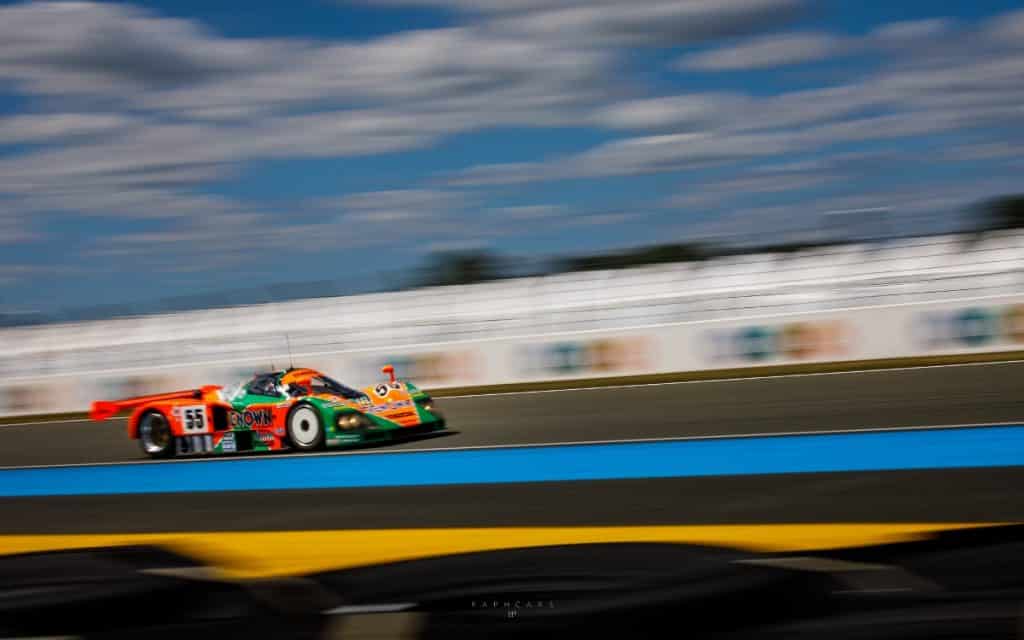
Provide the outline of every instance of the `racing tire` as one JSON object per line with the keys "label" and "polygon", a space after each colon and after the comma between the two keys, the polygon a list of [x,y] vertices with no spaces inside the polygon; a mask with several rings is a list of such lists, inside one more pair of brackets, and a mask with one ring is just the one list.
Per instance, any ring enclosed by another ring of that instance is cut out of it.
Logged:
{"label": "racing tire", "polygon": [[138,438],[140,447],[145,454],[151,458],[160,459],[172,457],[175,452],[175,439],[167,418],[160,412],[156,410],[148,410],[140,416],[138,424]]}
{"label": "racing tire", "polygon": [[315,407],[307,403],[298,403],[290,410],[286,419],[286,426],[288,439],[292,447],[299,451],[312,451],[324,447],[325,437],[324,426],[319,414]]}

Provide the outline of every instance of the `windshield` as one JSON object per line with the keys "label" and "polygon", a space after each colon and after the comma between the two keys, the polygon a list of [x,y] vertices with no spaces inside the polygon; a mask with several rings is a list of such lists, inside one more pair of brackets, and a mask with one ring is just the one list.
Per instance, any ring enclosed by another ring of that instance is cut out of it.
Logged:
{"label": "windshield", "polygon": [[245,384],[241,381],[239,381],[222,388],[221,393],[223,398],[230,402],[239,397],[243,392]]}
{"label": "windshield", "polygon": [[312,389],[316,393],[332,393],[348,399],[356,399],[364,395],[363,393],[347,386],[327,376],[318,376],[311,380]]}
{"label": "windshield", "polygon": [[273,374],[258,375],[248,384],[247,389],[248,393],[252,394],[272,397],[279,395],[278,384],[277,377]]}
{"label": "windshield", "polygon": [[331,394],[340,396],[347,399],[357,399],[363,397],[365,394],[324,375],[319,375],[309,379],[308,388],[304,386],[296,386],[289,390],[290,395],[321,394]]}

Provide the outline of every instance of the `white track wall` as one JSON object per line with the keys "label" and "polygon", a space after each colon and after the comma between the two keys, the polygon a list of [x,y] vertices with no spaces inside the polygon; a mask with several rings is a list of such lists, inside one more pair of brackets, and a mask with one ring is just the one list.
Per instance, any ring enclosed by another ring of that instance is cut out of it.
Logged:
{"label": "white track wall", "polygon": [[[399,375],[428,388],[436,388],[762,366],[1017,350],[1024,347],[1024,294],[937,303],[919,303],[797,314],[762,315],[733,320],[712,320],[621,329],[593,330],[431,343],[390,349],[373,348],[293,353],[294,365],[321,369],[352,385],[368,384],[380,378],[379,367],[394,363]],[[287,367],[287,354],[269,352],[265,358],[162,365],[18,377],[10,376],[0,386],[0,416],[85,410],[94,399],[112,399],[195,387],[205,384],[227,384],[272,366]]]}

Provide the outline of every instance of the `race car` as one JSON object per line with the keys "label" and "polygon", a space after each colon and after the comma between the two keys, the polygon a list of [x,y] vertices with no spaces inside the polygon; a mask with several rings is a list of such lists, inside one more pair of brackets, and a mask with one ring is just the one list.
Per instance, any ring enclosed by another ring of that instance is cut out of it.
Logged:
{"label": "race car", "polygon": [[143,453],[153,458],[167,458],[175,455],[273,451],[285,449],[304,451],[387,440],[445,430],[445,418],[437,410],[431,397],[408,381],[396,379],[393,366],[386,366],[381,371],[390,377],[384,382],[358,390],[348,387],[318,371],[304,367],[259,374],[229,389],[214,385],[183,391],[111,401],[95,401],[89,415],[94,420],[105,420],[129,409],[128,436],[138,440]]}

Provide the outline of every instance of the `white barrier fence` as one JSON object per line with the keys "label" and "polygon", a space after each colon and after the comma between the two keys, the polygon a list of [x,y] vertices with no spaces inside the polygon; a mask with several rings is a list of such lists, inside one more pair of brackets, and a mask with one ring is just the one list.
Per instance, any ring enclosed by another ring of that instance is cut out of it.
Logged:
{"label": "white barrier fence", "polygon": [[[1024,348],[1024,296],[1018,295],[939,303],[923,303],[821,312],[657,325],[630,329],[582,331],[542,335],[444,342],[391,349],[378,348],[293,354],[294,365],[319,368],[352,385],[368,384],[380,378],[379,367],[392,363],[400,375],[428,388],[455,387],[669,372],[726,369],[759,366],[1017,350]],[[112,399],[195,387],[205,384],[227,384],[274,366],[282,368],[288,365],[288,354],[276,352],[263,359],[178,364],[59,375],[11,377],[0,383],[0,415],[21,415],[85,410],[94,399]]]}
{"label": "white barrier fence", "polygon": [[97,321],[0,328],[0,379],[71,375],[85,376],[95,371],[144,367],[209,366],[219,362],[247,362],[284,349],[287,330],[292,348],[303,353],[338,353],[373,345],[387,345],[404,353],[416,346],[472,341],[498,341],[513,336],[631,330],[635,327],[773,315],[800,316],[846,309],[1024,294],[1024,231],[1013,230],[983,236],[938,236],[864,245],[841,245],[786,254],[754,254],[614,270],[576,272],[457,286],[435,287],[354,296],[321,298],[153,315],[136,315]]}

